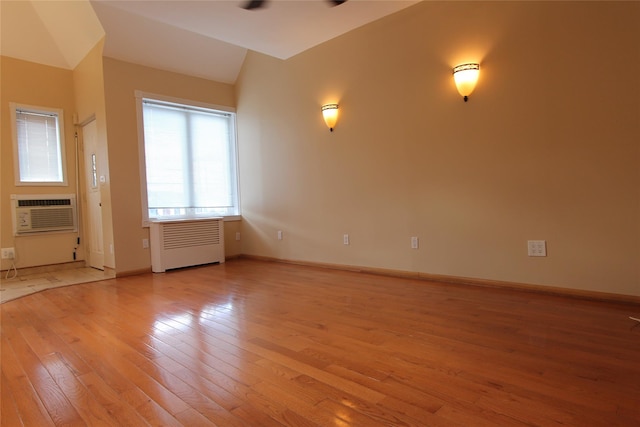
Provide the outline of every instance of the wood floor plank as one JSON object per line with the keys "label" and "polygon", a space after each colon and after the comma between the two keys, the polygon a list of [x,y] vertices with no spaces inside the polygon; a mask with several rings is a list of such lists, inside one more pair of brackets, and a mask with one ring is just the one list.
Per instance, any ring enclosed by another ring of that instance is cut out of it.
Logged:
{"label": "wood floor plank", "polygon": [[107,384],[94,372],[90,372],[80,376],[79,381],[91,392],[94,397],[106,410],[115,421],[118,426],[126,427],[145,426],[151,425],[125,401],[120,397],[120,395]]}
{"label": "wood floor plank", "polygon": [[[126,402],[139,402],[134,407],[137,413],[149,424],[153,426],[158,426],[179,427],[184,425],[165,409],[163,408],[161,404],[150,398],[140,400],[141,392],[138,390],[132,389],[125,392],[120,395]],[[185,412],[183,411],[177,414],[181,414]],[[185,411],[189,409],[188,407]]]}
{"label": "wood floor plank", "polygon": [[[384,406],[381,402],[374,403],[366,401],[358,396],[347,394],[337,389],[330,384],[321,383],[310,377],[302,375],[294,379],[301,387],[301,394],[313,393],[318,401],[318,405],[334,413],[339,412],[341,418],[346,421],[352,420],[356,417],[348,413],[355,412],[385,425],[392,425],[396,426],[405,425],[415,425],[431,417],[435,411],[430,412],[423,410],[419,410],[415,407],[407,411],[407,405],[394,406],[386,397]],[[440,404],[436,409],[440,409]]]}
{"label": "wood floor plank", "polygon": [[22,426],[24,425],[21,418],[12,389],[3,371],[0,375],[0,425],[9,426]]}
{"label": "wood floor plank", "polygon": [[260,409],[259,407],[255,407],[245,401],[241,406],[233,409],[232,413],[242,420],[244,420],[247,425],[252,425],[264,427],[281,427],[285,424],[279,422]]}
{"label": "wood floor plank", "polygon": [[271,418],[280,425],[291,427],[301,426],[310,427],[319,427],[323,424],[319,424],[312,420],[304,417],[296,412],[289,409],[289,402],[271,399],[263,393],[252,388],[249,393],[245,396],[248,405],[255,408],[267,416]]}
{"label": "wood floor plank", "polygon": [[537,425],[529,420],[522,422],[500,412],[497,412],[490,409],[458,402],[456,405],[445,405],[437,411],[436,415],[438,420],[443,420],[454,425],[459,426],[490,427],[501,426],[524,427],[524,426]]}
{"label": "wood floor plank", "polygon": [[76,376],[69,370],[67,366],[57,353],[52,353],[40,359],[56,383],[60,388],[70,403],[80,415],[85,424],[93,426],[118,426],[117,421],[111,417],[109,411],[102,405]]}
{"label": "wood floor plank", "polygon": [[[86,321],[83,325],[92,333],[103,338],[106,344],[117,350],[121,358],[117,366],[129,372],[129,377],[147,394],[151,396],[177,418],[180,413],[182,418],[192,413],[187,410],[196,406],[199,413],[213,422],[223,422],[228,426],[241,425],[229,415],[228,411],[202,393],[195,387],[183,381],[171,372],[172,368],[166,369],[157,361],[167,361],[160,350],[156,350],[151,346],[140,346],[138,342],[131,341],[124,330],[117,330],[115,335],[111,335],[111,331],[104,328],[96,322]],[[178,406],[173,406],[170,402],[177,402]],[[148,349],[153,351],[144,351]]]}
{"label": "wood floor plank", "polygon": [[[292,416],[294,416],[299,419],[305,419],[316,425],[323,426],[333,425],[348,421],[342,413],[338,413],[331,410],[324,410],[320,404],[316,404],[315,399],[311,398],[307,395],[291,392],[293,390],[277,387],[269,383],[266,382],[257,384],[253,389],[260,393],[272,402],[284,402],[286,410],[282,414],[284,420],[290,421]],[[358,425],[367,425],[373,427],[383,425],[370,418],[364,417]]]}
{"label": "wood floor plank", "polygon": [[[117,340],[115,337],[112,342],[105,342],[103,347],[105,351],[108,346],[112,354],[110,360],[110,364],[117,370],[124,373],[127,379],[131,382],[146,395],[150,397],[172,415],[186,410],[190,407],[173,392],[168,387],[163,378],[159,378],[163,375],[154,365],[146,365],[143,367],[130,360],[129,355],[131,354],[125,346],[116,345]],[[141,355],[140,360],[144,360]]]}
{"label": "wood floor plank", "polygon": [[78,379],[77,376],[80,372],[69,364],[62,354],[58,353],[55,347],[41,337],[41,335],[31,326],[25,326],[19,329],[22,336],[44,366],[71,404],[78,412],[85,422],[95,426],[106,425],[104,426],[117,425],[102,405],[97,402],[91,394]]}
{"label": "wood floor plank", "polygon": [[176,418],[182,425],[187,426],[192,426],[205,427],[210,426],[214,427],[218,425],[206,417],[200,412],[192,407],[180,413],[176,414]]}
{"label": "wood floor plank", "polygon": [[[144,391],[134,380],[126,369],[121,369],[118,362],[121,356],[101,340],[86,332],[82,326],[70,317],[52,323],[52,328],[61,336],[65,338],[67,342],[79,355],[83,355],[84,359],[98,377],[119,396],[123,405],[127,405],[135,409],[138,414],[150,425],[160,425],[177,426],[181,425],[174,417],[155,400],[148,396]],[[189,407],[182,406],[178,410],[184,410]]]}
{"label": "wood floor plank", "polygon": [[80,426],[85,424],[80,415],[71,403],[68,397],[56,382],[47,369],[43,360],[39,359],[34,350],[24,338],[20,331],[14,331],[17,333],[9,334],[7,340],[20,362],[26,376],[39,396],[49,415],[56,425],[61,425]]}
{"label": "wood floor plank", "polygon": [[19,412],[20,419],[25,425],[42,426],[51,426],[55,425],[46,407],[43,403],[24,370],[20,358],[15,354],[7,338],[3,333],[1,347],[1,358],[3,383],[2,396],[6,393],[13,395],[16,407]]}
{"label": "wood floor plank", "polygon": [[640,426],[640,331],[627,317],[640,314],[638,305],[590,300],[509,290],[446,284],[236,258],[223,264],[121,278],[52,289],[0,305],[0,363],[2,394],[0,426],[82,425],[155,426],[377,426],[568,426]]}

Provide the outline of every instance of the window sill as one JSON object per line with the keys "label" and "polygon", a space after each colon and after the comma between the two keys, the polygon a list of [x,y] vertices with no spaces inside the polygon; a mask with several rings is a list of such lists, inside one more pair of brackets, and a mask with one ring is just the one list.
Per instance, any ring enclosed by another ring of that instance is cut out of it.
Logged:
{"label": "window sill", "polygon": [[143,221],[142,228],[149,228],[151,222],[160,222],[167,221],[165,222],[176,221],[182,221],[192,219],[196,219],[219,218],[223,218],[223,221],[226,222],[241,221],[243,216],[239,215],[231,215],[225,216],[221,215],[212,217],[207,217],[185,218],[184,217],[178,218],[154,218]]}

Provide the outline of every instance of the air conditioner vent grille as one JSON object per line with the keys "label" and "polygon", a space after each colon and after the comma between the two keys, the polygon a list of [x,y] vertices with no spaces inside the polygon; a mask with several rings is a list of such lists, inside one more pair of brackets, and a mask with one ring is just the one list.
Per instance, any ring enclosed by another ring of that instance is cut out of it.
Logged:
{"label": "air conditioner vent grille", "polygon": [[29,207],[58,206],[62,205],[63,206],[71,206],[72,204],[71,199],[31,199],[27,200],[17,200],[18,207]]}
{"label": "air conditioner vent grille", "polygon": [[60,208],[49,208],[45,210],[41,209],[34,209],[30,211],[31,219],[31,226],[32,230],[49,229],[47,230],[56,229],[69,229],[74,227],[74,214],[73,209],[66,207],[62,207]]}

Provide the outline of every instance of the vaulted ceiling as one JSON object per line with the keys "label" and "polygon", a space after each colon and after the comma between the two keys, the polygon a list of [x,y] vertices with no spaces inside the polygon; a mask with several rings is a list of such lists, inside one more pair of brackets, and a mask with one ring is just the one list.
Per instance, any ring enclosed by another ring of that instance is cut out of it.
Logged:
{"label": "vaulted ceiling", "polygon": [[104,55],[121,60],[227,83],[235,82],[247,51],[252,50],[281,59],[287,59],[312,47],[414,4],[421,0],[350,0],[338,6],[324,0],[269,0],[265,7],[255,10],[246,10],[242,6],[247,4],[246,0],[191,1],[187,0],[149,0],[133,1],[111,0],[1,0],[0,5],[0,54],[62,68],[73,69],[99,40],[105,35]]}

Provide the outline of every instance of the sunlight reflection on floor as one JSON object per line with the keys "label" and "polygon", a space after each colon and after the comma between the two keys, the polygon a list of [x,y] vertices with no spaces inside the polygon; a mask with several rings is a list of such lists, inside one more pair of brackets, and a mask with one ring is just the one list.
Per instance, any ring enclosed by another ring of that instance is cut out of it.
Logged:
{"label": "sunlight reflection on floor", "polygon": [[[193,326],[193,321],[196,316],[190,312],[187,313],[175,314],[164,316],[154,322],[154,329],[162,332],[169,333],[182,330],[187,331]],[[219,320],[230,317],[234,314],[234,307],[232,302],[228,302],[221,304],[208,304],[203,307],[198,316],[198,324],[203,327],[207,320]]]}

